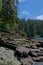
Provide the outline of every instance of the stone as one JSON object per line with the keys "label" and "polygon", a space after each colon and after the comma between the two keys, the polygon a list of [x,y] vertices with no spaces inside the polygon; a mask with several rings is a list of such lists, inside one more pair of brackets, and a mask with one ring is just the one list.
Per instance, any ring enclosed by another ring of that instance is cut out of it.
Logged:
{"label": "stone", "polygon": [[30,51],[29,49],[21,46],[18,46],[16,49],[15,54],[20,57],[28,57],[28,55]]}
{"label": "stone", "polygon": [[43,56],[39,56],[37,57],[33,57],[32,60],[36,62],[43,62]]}
{"label": "stone", "polygon": [[32,65],[33,63],[32,59],[29,55],[27,58],[21,60],[22,65]]}
{"label": "stone", "polygon": [[38,49],[30,49],[29,55],[32,57],[37,57],[39,52],[41,51]]}

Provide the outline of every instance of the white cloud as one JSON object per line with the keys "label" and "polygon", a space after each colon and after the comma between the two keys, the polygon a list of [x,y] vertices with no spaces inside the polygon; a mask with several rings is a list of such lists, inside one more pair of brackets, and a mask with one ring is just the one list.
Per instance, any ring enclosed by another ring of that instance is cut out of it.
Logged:
{"label": "white cloud", "polygon": [[41,20],[43,20],[43,15],[40,15],[36,17],[36,19]]}
{"label": "white cloud", "polygon": [[23,2],[25,0],[19,0],[19,2]]}
{"label": "white cloud", "polygon": [[25,15],[29,15],[31,14],[27,11],[25,10],[21,12],[23,13],[21,14]]}

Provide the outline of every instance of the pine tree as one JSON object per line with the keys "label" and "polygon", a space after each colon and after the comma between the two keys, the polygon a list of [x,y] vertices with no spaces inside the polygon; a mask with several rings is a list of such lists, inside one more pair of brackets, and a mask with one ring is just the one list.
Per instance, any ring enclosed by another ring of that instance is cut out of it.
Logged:
{"label": "pine tree", "polygon": [[6,24],[8,29],[9,27],[9,25],[11,29],[11,25],[13,27],[12,23],[13,25],[17,19],[17,15],[18,11],[17,13],[18,5],[18,0],[2,0],[2,7],[1,14],[2,12],[1,18],[2,24],[3,22],[3,27],[7,28],[6,27]]}

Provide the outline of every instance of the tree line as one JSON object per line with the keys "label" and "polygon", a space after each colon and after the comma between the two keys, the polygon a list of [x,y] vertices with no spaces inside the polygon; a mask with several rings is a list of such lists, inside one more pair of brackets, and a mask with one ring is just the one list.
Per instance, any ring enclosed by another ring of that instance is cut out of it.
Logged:
{"label": "tree line", "polygon": [[38,36],[43,37],[43,21],[39,20],[33,20],[29,19],[31,20],[27,19],[29,20],[21,19],[19,23],[19,30],[23,32],[24,32],[24,33],[26,36],[32,38],[30,37]]}
{"label": "tree line", "polygon": [[9,31],[14,31],[15,33],[18,32],[23,32],[24,36],[29,37],[30,38],[35,36],[39,36],[43,37],[43,21],[39,20],[35,20],[27,19],[29,20],[21,19],[18,17],[18,7],[19,1],[17,0],[0,0],[0,5],[1,3],[0,8],[0,31],[8,30]]}

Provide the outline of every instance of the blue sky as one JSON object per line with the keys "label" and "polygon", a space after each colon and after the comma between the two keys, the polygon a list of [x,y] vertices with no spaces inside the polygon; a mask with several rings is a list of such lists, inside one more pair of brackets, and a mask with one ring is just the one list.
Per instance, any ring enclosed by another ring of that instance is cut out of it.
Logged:
{"label": "blue sky", "polygon": [[19,11],[18,15],[20,18],[31,19],[36,19],[43,20],[43,0],[19,0]]}

